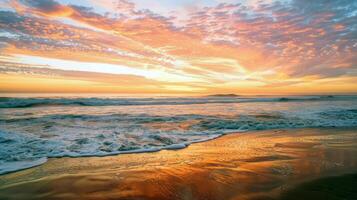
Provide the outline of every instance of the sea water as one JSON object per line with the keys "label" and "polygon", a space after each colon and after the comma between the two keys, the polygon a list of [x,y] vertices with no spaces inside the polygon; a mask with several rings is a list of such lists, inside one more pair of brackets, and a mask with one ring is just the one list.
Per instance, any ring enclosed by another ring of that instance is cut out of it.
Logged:
{"label": "sea water", "polygon": [[157,151],[163,149],[172,149],[183,148],[192,143],[212,139],[224,134],[257,130],[316,127],[357,127],[357,96],[284,96],[227,96],[187,97],[142,97],[138,98],[108,96],[86,97],[67,96],[63,97],[0,97],[0,174],[6,173],[39,165],[46,162],[47,158],[58,157],[104,156],[125,153],[132,153]]}

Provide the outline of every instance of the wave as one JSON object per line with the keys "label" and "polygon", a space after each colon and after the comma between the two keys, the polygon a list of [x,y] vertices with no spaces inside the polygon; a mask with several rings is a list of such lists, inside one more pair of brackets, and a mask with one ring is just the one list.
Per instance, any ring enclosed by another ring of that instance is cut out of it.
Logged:
{"label": "wave", "polygon": [[285,97],[252,97],[230,96],[207,96],[209,97],[185,98],[22,98],[0,97],[0,108],[26,108],[30,107],[53,106],[123,106],[146,105],[179,105],[202,104],[233,103],[246,103],[269,102],[292,102],[315,101],[334,101],[357,100],[357,96],[307,96]]}
{"label": "wave", "polygon": [[240,132],[258,130],[297,128],[330,127],[357,127],[357,109],[347,109],[335,108],[311,113],[293,111],[285,112],[279,111],[267,113],[263,112],[242,114],[231,116],[213,116],[197,114],[190,114],[167,116],[144,114],[131,114],[127,113],[121,114],[92,115],[76,114],[56,114],[36,116],[4,117],[0,119],[0,165],[0,174],[7,173],[43,164],[48,158],[61,157],[104,156],[126,153],[153,152],[163,149],[176,149],[183,148],[192,143],[208,140],[233,132]]}

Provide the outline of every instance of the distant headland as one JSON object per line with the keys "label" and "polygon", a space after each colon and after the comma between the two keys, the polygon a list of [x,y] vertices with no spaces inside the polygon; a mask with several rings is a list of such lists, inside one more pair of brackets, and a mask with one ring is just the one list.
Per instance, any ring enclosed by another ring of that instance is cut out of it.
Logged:
{"label": "distant headland", "polygon": [[208,95],[208,97],[237,97],[241,95],[231,94],[214,94],[212,95]]}

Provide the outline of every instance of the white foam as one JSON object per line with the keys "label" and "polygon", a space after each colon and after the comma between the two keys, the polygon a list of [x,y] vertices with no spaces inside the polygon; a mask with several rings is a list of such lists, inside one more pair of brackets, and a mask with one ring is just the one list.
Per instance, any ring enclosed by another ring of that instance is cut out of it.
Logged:
{"label": "white foam", "polygon": [[4,174],[17,171],[34,167],[40,165],[45,164],[43,163],[47,162],[47,158],[45,156],[44,158],[40,158],[35,160],[24,160],[20,161],[4,162],[0,162],[0,174]]}

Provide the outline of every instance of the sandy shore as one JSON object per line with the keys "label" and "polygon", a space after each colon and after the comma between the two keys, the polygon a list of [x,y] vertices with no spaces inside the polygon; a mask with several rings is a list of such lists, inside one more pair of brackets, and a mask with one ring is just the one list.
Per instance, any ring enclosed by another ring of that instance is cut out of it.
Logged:
{"label": "sandy shore", "polygon": [[304,183],[331,176],[339,176],[350,173],[357,173],[357,129],[301,129],[299,130],[279,130],[231,134],[206,142],[193,144],[187,148],[179,150],[165,150],[153,153],[128,154],[106,157],[95,157],[51,159],[44,165],[18,172],[0,176],[0,199],[42,199],[46,200],[55,199],[97,199],[150,199],[154,200],[167,199],[215,199],[219,200],[252,199],[276,199],[280,197],[286,198],[293,189]]}

